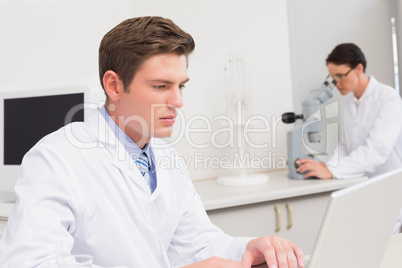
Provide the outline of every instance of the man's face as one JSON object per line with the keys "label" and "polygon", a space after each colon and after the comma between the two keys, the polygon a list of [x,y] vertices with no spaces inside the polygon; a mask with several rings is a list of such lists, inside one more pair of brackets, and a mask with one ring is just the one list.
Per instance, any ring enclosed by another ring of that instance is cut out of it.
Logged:
{"label": "man's face", "polygon": [[329,73],[337,82],[336,86],[342,95],[346,95],[350,92],[355,92],[357,85],[358,80],[354,69],[347,65],[336,65],[332,63],[328,63],[327,66]]}
{"label": "man's face", "polygon": [[187,60],[184,55],[168,54],[160,54],[152,57],[143,63],[141,67],[137,72],[128,88],[130,93],[123,93],[116,105],[116,112],[124,122],[125,132],[138,144],[146,144],[152,136],[160,138],[170,136],[173,130],[173,126],[177,114],[177,110],[183,106],[182,97],[182,91],[185,84],[189,79],[187,75]]}

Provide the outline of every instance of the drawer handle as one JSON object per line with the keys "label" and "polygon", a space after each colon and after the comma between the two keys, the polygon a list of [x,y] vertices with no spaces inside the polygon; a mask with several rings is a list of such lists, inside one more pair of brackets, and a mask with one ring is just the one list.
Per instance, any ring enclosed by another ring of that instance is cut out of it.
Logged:
{"label": "drawer handle", "polygon": [[290,204],[287,203],[286,206],[288,213],[288,222],[287,229],[288,229],[292,228],[293,224],[292,208],[291,208]]}
{"label": "drawer handle", "polygon": [[276,227],[275,232],[279,232],[281,228],[280,212],[279,208],[276,206],[275,205],[274,209],[276,213]]}

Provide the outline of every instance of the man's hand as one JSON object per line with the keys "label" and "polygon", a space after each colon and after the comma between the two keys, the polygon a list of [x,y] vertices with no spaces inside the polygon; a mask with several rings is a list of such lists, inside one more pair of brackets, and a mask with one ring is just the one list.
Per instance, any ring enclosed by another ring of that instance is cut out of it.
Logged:
{"label": "man's hand", "polygon": [[245,253],[243,254],[242,261],[248,268],[254,265],[260,264],[266,262],[269,268],[297,268],[297,263],[300,268],[305,268],[305,260],[304,255],[300,247],[297,246],[291,242],[279,237],[273,236],[268,237],[264,236],[259,238],[251,240],[247,245]]}
{"label": "man's hand", "polygon": [[205,260],[188,265],[182,268],[245,268],[244,264],[231,260],[225,259],[218,257],[212,257]]}
{"label": "man's hand", "polygon": [[314,176],[321,179],[330,179],[334,177],[327,167],[323,162],[319,162],[315,160],[309,159],[302,159],[297,161],[297,163],[301,166],[296,170],[301,173],[307,172],[304,177],[306,177],[305,178]]}

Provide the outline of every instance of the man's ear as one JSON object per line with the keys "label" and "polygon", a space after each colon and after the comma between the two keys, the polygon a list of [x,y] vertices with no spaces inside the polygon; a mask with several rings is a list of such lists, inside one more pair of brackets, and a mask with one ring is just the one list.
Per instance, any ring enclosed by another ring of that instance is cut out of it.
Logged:
{"label": "man's ear", "polygon": [[111,70],[107,70],[109,71],[106,71],[103,77],[103,83],[105,91],[108,96],[111,100],[117,102],[120,98],[121,94],[125,93],[124,92],[124,86],[118,75],[118,74]]}

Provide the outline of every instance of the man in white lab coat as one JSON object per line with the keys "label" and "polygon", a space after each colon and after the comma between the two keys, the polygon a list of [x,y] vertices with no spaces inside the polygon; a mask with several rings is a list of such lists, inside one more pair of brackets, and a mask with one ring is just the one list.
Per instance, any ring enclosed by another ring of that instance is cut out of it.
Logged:
{"label": "man in white lab coat", "polygon": [[[0,243],[0,266],[4,268],[35,267],[56,267],[72,254],[87,254],[92,256],[95,267],[183,267],[249,267],[266,261],[270,267],[304,267],[304,257],[300,248],[289,241],[278,237],[238,238],[228,236],[211,223],[186,171],[179,168],[185,166],[172,148],[158,139],[171,135],[178,109],[182,107],[183,88],[189,79],[187,75],[188,57],[195,47],[192,37],[183,31],[170,20],[158,17],[140,17],[124,21],[105,35],[99,48],[99,68],[101,83],[107,96],[106,104],[99,110],[95,109],[86,123],[73,123],[45,137],[26,154],[21,167],[22,171],[15,189],[18,199]],[[163,161],[164,167],[158,166]]]}
{"label": "man in white lab coat", "polygon": [[354,44],[347,43],[336,46],[326,59],[327,66],[329,73],[336,82],[336,86],[342,95],[345,95],[341,119],[341,137],[338,145],[333,155],[327,164],[310,159],[304,159],[299,161],[300,166],[297,171],[305,173],[305,177],[314,176],[323,179],[340,178],[345,179],[353,177],[367,176],[372,177],[402,167],[402,122],[401,118],[402,112],[402,104],[401,97],[395,89],[379,82],[372,76],[366,75],[366,60],[362,51]]}

